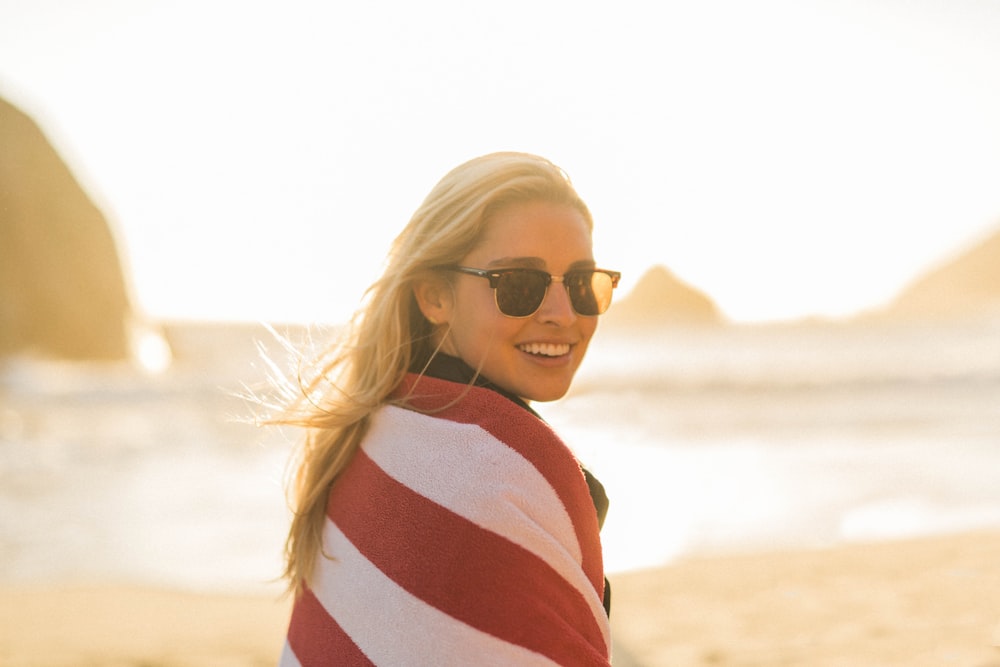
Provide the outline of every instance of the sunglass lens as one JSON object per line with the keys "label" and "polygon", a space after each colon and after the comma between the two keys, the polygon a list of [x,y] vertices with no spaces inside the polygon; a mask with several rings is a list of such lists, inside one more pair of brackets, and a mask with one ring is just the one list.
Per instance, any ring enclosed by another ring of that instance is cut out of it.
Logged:
{"label": "sunglass lens", "polygon": [[567,275],[566,280],[567,287],[574,310],[580,315],[589,316],[599,315],[606,311],[610,304],[613,287],[611,278],[608,274],[596,271],[581,271]]}
{"label": "sunglass lens", "polygon": [[504,273],[497,284],[496,293],[497,306],[503,314],[513,317],[527,317],[536,311],[544,299],[548,282],[546,273],[540,271],[526,270],[517,270]]}

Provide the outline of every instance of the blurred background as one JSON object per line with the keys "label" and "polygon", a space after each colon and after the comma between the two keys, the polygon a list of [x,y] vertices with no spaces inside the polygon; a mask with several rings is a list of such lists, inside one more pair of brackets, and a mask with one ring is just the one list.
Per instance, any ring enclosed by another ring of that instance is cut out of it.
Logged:
{"label": "blurred background", "polygon": [[293,433],[256,428],[243,392],[266,390],[268,355],[283,363],[287,354],[263,323],[306,345],[347,319],[378,270],[389,243],[436,180],[459,162],[498,149],[544,154],[565,168],[594,213],[597,262],[625,275],[571,395],[540,410],[607,486],[613,504],[604,535],[608,566],[614,573],[667,564],[680,557],[768,549],[797,549],[1000,527],[1000,152],[1000,4],[971,0],[624,2],[510,2],[494,6],[439,0],[421,3],[2,0],[0,15],[0,586],[109,580],[203,591],[274,592],[287,516],[282,482]]}
{"label": "blurred background", "polygon": [[157,318],[341,321],[375,274],[389,242],[439,177],[461,161],[493,150],[526,150],[546,155],[566,169],[595,212],[599,261],[626,272],[626,291],[649,266],[664,264],[711,295],[728,317],[738,322],[843,315],[886,304],[923,271],[980,241],[997,227],[1000,171],[997,11],[994,2],[917,0],[664,3],[623,2],[612,10],[599,3],[519,2],[488,8],[461,2],[386,3],[131,1],[5,0],[0,28],[0,82],[2,96],[36,121],[113,227],[138,308]]}

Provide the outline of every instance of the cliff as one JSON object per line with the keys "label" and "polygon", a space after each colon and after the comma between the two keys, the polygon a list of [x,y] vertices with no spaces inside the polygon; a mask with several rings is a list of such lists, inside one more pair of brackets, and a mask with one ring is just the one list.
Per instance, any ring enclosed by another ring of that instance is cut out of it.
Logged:
{"label": "cliff", "polygon": [[966,316],[1000,311],[1000,229],[982,241],[920,277],[912,283],[890,304],[883,314],[894,316],[928,318]]}
{"label": "cliff", "polygon": [[25,351],[62,359],[121,359],[128,355],[127,323],[131,314],[124,271],[109,225],[34,121],[14,106],[0,98],[0,356]]}
{"label": "cliff", "polygon": [[722,324],[724,319],[717,306],[707,295],[678,278],[665,267],[657,265],[643,274],[629,293],[612,304],[611,308],[603,318],[608,324],[626,326],[672,324],[704,326]]}

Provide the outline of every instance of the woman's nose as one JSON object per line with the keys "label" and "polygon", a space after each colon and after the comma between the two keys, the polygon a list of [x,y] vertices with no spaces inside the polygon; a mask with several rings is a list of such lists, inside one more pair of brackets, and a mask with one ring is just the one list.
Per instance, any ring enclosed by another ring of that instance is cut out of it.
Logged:
{"label": "woman's nose", "polygon": [[553,279],[548,288],[545,296],[535,316],[542,322],[566,326],[576,320],[577,315],[572,306],[568,291],[561,279]]}

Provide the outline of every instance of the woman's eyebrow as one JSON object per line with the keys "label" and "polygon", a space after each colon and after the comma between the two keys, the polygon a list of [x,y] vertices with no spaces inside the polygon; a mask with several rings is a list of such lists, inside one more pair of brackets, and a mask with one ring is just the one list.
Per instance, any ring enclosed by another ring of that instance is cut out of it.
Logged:
{"label": "woman's eyebrow", "polygon": [[[546,263],[541,257],[527,256],[522,257],[502,257],[492,261],[487,264],[486,268],[531,268],[543,270],[546,269]],[[592,269],[597,265],[594,259],[584,259],[572,263],[568,270]]]}
{"label": "woman's eyebrow", "polygon": [[492,261],[487,264],[487,268],[532,268],[543,269],[545,266],[545,261],[539,257],[534,257],[526,256],[524,257],[502,257]]}
{"label": "woman's eyebrow", "polygon": [[585,260],[580,260],[575,262],[570,265],[570,270],[588,269],[592,269],[596,267],[596,261],[593,259],[589,259]]}

